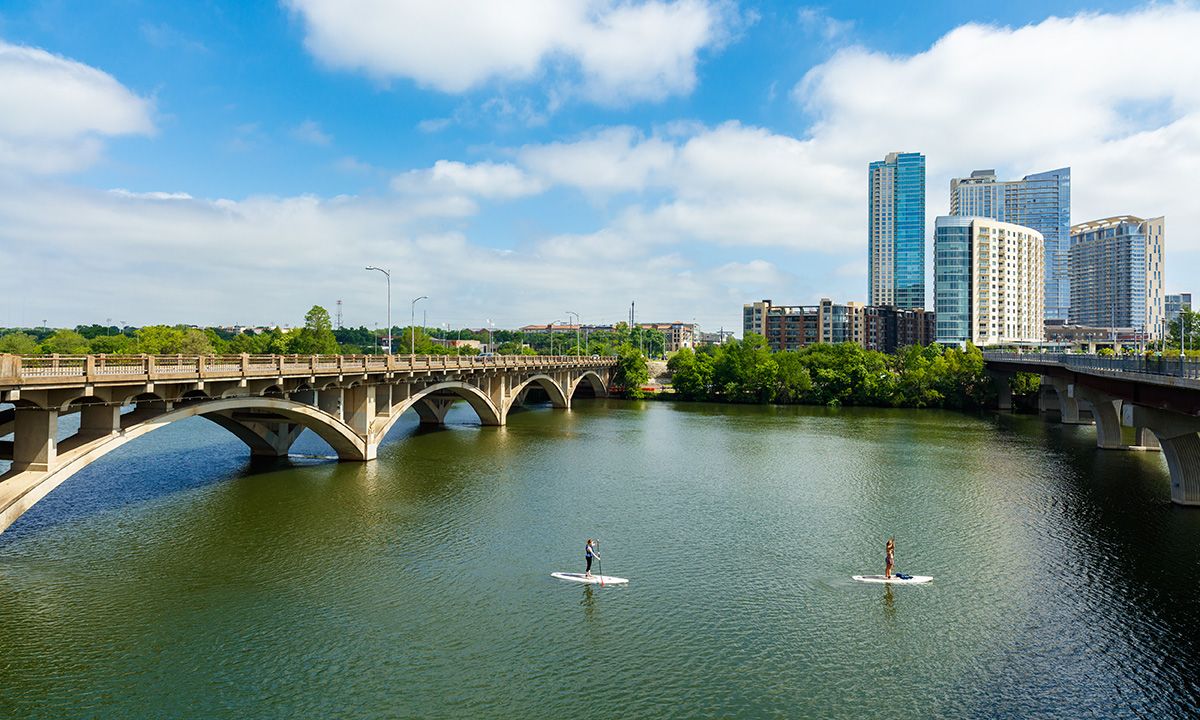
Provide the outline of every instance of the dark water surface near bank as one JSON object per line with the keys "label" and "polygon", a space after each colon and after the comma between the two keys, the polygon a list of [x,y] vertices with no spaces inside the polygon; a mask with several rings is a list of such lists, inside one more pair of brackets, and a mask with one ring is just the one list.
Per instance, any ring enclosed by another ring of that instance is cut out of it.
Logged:
{"label": "dark water surface near bank", "polygon": [[[571,412],[539,408],[512,414],[507,428],[476,428],[469,407],[455,406],[451,428],[430,432],[402,422],[371,465],[335,464],[319,441],[306,435],[290,462],[252,466],[241,443],[201,419],[181,422],[124,447],[65,483],[0,537],[0,717],[388,718],[395,717],[1187,717],[1200,713],[1200,511],[1171,505],[1165,464],[1159,454],[1095,450],[1093,428],[1061,426],[1032,416],[974,416],[935,411],[749,407],[580,400]],[[601,589],[556,582],[549,572],[580,569],[585,538],[600,537],[605,573],[631,578],[629,586]],[[936,576],[932,586],[888,588],[853,583],[849,575],[881,572],[884,539],[895,534],[899,570]]]}

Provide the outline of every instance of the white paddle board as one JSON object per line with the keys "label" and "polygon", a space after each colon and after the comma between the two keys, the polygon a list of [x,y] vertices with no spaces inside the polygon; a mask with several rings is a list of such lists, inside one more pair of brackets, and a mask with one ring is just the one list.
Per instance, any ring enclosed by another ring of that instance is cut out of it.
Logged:
{"label": "white paddle board", "polygon": [[857,575],[852,577],[855,581],[867,583],[898,584],[923,584],[931,582],[934,578],[931,576],[911,576],[906,579],[902,579],[894,575],[889,578],[882,575]]}
{"label": "white paddle board", "polygon": [[603,578],[603,585],[616,584],[625,584],[629,582],[628,579],[618,577],[594,575],[588,577],[581,573],[577,573],[555,572],[550,575],[557,579],[573,582],[588,584],[600,584]]}

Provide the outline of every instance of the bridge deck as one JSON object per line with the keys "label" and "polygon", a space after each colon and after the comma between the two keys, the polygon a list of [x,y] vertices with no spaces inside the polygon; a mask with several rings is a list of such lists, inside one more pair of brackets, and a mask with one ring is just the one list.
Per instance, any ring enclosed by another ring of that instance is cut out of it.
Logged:
{"label": "bridge deck", "polygon": [[1021,353],[988,351],[983,353],[985,361],[989,364],[1009,365],[1024,368],[1031,372],[1039,372],[1047,368],[1061,369],[1083,374],[1165,387],[1200,390],[1200,361],[1189,359],[1185,360],[1137,357],[1109,357],[1093,355],[1047,353]]}
{"label": "bridge deck", "polygon": [[616,363],[616,358],[576,356],[501,356],[325,355],[149,356],[112,356],[98,355],[76,356],[24,356],[0,355],[0,390],[26,388],[48,389],[88,384],[122,384],[144,382],[184,382],[326,375],[460,371],[563,369],[608,367]]}

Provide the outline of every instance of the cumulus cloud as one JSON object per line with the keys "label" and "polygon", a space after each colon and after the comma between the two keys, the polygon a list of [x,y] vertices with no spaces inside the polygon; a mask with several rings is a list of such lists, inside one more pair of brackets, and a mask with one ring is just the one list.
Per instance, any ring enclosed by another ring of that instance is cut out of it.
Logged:
{"label": "cumulus cloud", "polygon": [[0,42],[0,142],[0,165],[20,171],[46,174],[78,170],[94,163],[103,152],[103,137],[146,134],[154,133],[151,103],[130,91],[110,75],[92,67],[31,47]]}
{"label": "cumulus cloud", "polygon": [[458,193],[476,197],[510,199],[537,194],[544,189],[543,183],[511,164],[486,162],[469,164],[456,161],[438,160],[432,168],[409,171],[392,179],[392,186],[397,191],[414,194]]}
{"label": "cumulus cloud", "polygon": [[[487,317],[506,327],[552,318],[546,312],[567,302],[587,319],[597,322],[620,316],[630,298],[671,313],[695,314],[694,297],[725,293],[718,281],[684,259],[635,247],[620,262],[600,263],[588,252],[549,253],[539,248],[490,248],[449,227],[474,212],[472,205],[447,197],[407,199],[356,197],[253,197],[242,200],[165,197],[152,193],[87,191],[44,184],[9,185],[0,178],[0,262],[24,268],[23,277],[58,279],[31,283],[14,277],[14,292],[0,300],[0,316],[19,324],[21,308],[32,314],[24,321],[69,324],[119,316],[140,323],[296,322],[310,306],[343,300],[348,324],[383,324],[382,290],[362,277],[364,264],[391,268],[394,296],[429,295],[429,322],[480,326]],[[662,282],[647,284],[647,275]],[[125,290],[114,294],[114,282]]]}
{"label": "cumulus cloud", "polygon": [[640,2],[616,2],[612,0],[461,0],[431,3],[418,0],[384,3],[367,0],[285,0],[304,19],[307,49],[331,67],[360,70],[381,78],[403,77],[446,93],[461,93],[494,81],[531,81],[552,73],[590,99],[604,103],[658,99],[691,91],[696,81],[695,69],[701,49],[721,44],[728,35],[728,8],[712,0],[647,0]]}
{"label": "cumulus cloud", "polygon": [[315,145],[324,146],[329,145],[332,141],[332,137],[322,129],[320,123],[310,119],[304,121],[294,128],[291,133],[294,138],[302,142]]}

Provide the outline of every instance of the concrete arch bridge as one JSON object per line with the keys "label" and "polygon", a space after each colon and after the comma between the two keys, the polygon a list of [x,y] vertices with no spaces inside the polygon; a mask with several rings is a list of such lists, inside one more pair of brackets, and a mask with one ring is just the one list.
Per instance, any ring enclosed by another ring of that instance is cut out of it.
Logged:
{"label": "concrete arch bridge", "polygon": [[[345,461],[372,461],[383,438],[406,410],[415,409],[423,424],[442,424],[453,403],[467,401],[483,425],[503,426],[510,411],[535,393],[546,395],[555,408],[569,408],[575,395],[606,396],[616,359],[561,356],[227,356],[221,357],[147,356],[133,357],[73,356],[23,357],[0,354],[0,402],[14,405],[0,412],[0,460],[11,460],[11,467],[0,478],[0,532],[70,476],[120,446],[175,421],[200,416],[222,426],[244,442],[255,456],[285,456],[304,429],[312,429]],[[79,431],[60,441],[58,419],[74,412],[79,414]]]}

